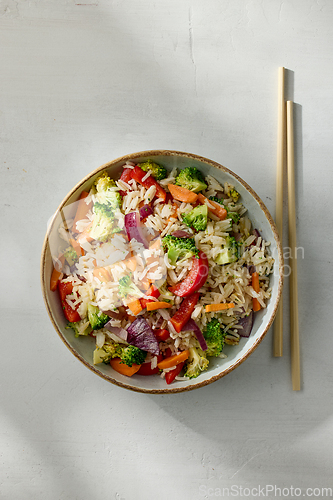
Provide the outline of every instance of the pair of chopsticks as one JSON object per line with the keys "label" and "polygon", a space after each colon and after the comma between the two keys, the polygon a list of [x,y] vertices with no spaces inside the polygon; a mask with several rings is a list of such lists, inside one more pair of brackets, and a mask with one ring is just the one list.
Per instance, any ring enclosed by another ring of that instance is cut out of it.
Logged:
{"label": "pair of chopsticks", "polygon": [[[293,101],[285,101],[285,68],[280,66],[279,71],[278,96],[278,138],[277,161],[276,202],[276,225],[281,241],[283,232],[283,193],[284,171],[284,154],[285,142],[287,149],[287,173],[288,195],[288,223],[289,229],[288,233],[291,258],[289,258],[290,272],[289,280],[290,290],[290,331],[291,353],[291,366],[292,384],[293,390],[300,390],[300,361],[299,338],[298,307],[297,273],[296,244],[296,219],[295,196],[295,176],[294,143]],[[282,356],[283,348],[283,313],[282,300],[281,298],[274,325],[274,356]]]}

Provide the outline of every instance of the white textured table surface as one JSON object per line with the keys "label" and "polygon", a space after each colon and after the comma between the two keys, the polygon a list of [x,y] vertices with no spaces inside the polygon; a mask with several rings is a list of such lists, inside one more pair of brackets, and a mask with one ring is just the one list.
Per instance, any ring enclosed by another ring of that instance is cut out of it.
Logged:
{"label": "white textured table surface", "polygon": [[[328,0],[259,1],[99,0],[0,0],[0,104],[2,241],[1,318],[0,499],[13,500],[57,499],[101,500],[194,499],[219,497],[274,497],[315,496],[324,499],[332,486],[333,447],[332,360],[333,339],[330,315],[332,304],[331,225],[332,147],[332,47],[333,3]],[[162,148],[188,151],[219,161],[249,182],[274,215],[277,120],[277,77],[279,65],[288,68],[288,97],[296,102],[295,120],[296,124],[298,242],[306,251],[299,263],[299,301],[302,369],[302,391],[291,390],[287,288],[285,296],[284,357],[272,358],[272,331],[248,360],[230,375],[207,387],[189,393],[163,396],[132,393],[103,381],[78,362],[59,340],[45,311],[39,284],[39,259],[47,221],[68,191],[85,175],[105,162],[129,152]]]}

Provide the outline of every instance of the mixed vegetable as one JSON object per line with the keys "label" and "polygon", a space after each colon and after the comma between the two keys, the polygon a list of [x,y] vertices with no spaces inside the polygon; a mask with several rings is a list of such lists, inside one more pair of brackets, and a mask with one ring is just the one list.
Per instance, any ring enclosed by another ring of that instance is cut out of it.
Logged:
{"label": "mixed vegetable", "polygon": [[[202,329],[193,318],[209,274],[210,265],[206,253],[198,248],[195,235],[204,233],[210,221],[230,221],[224,241],[215,257],[215,264],[225,269],[239,260],[242,254],[241,242],[233,235],[232,226],[240,223],[240,215],[227,204],[224,197],[206,196],[208,185],[201,172],[195,167],[184,168],[173,178],[162,165],[149,160],[139,164],[125,164],[118,183],[105,172],[97,178],[90,190],[81,192],[74,218],[66,229],[67,246],[55,257],[50,286],[52,291],[58,291],[63,312],[76,337],[90,335],[96,339],[96,348],[93,353],[93,364],[109,363],[113,369],[123,375],[163,375],[168,385],[176,379],[194,379],[208,368],[210,357],[224,356],[222,351],[226,343],[236,344],[240,336],[249,337],[252,328],[254,313],[261,309],[259,274],[254,266],[249,270],[253,296],[252,310],[247,316],[241,315],[238,320],[239,335],[230,336],[220,316],[239,305],[229,298],[221,302],[205,304],[202,314],[211,314]],[[147,230],[146,221],[153,217],[157,203],[171,208],[168,221],[178,219],[186,228],[169,234],[167,228]],[[127,245],[127,253],[114,264],[102,265],[97,252],[117,237],[123,238]],[[157,273],[155,279],[148,278],[150,269],[161,270],[165,263],[170,269],[186,264],[183,278],[172,285]],[[135,185],[148,196],[132,211],[127,210],[127,197]],[[175,337],[183,332],[190,332],[194,340],[185,350],[176,346]],[[234,188],[230,188],[227,197],[234,205],[241,196]],[[101,305],[106,296],[114,297],[115,285],[117,298],[107,310]],[[135,273],[140,262],[148,270],[139,283]],[[98,284],[95,288],[86,284],[89,275]],[[85,262],[87,266],[87,276],[79,272]],[[119,261],[124,274],[119,277]],[[88,264],[94,262],[93,270]]]}

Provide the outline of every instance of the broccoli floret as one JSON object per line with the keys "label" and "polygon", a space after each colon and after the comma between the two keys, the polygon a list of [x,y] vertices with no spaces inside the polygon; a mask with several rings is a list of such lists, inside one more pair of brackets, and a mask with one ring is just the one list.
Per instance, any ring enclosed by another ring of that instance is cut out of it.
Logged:
{"label": "broccoli floret", "polygon": [[117,343],[105,343],[102,348],[96,348],[93,353],[93,364],[98,364],[102,362],[107,363],[113,358],[122,356],[121,355],[123,350],[123,346],[122,346]]}
{"label": "broccoli floret", "polygon": [[202,372],[208,368],[209,361],[206,357],[206,353],[199,348],[190,347],[189,350],[189,357],[186,363],[185,371],[184,376],[191,378],[195,378],[199,376]]}
{"label": "broccoli floret", "polygon": [[196,247],[194,238],[180,238],[170,235],[166,235],[162,240],[163,245],[165,250],[167,250],[167,254],[171,264],[174,265],[180,259],[185,259],[190,257],[194,255],[198,258],[199,251]]}
{"label": "broccoli floret", "polygon": [[134,364],[138,365],[143,363],[146,357],[147,353],[147,352],[142,350],[139,348],[132,345],[130,345],[122,349],[120,356],[122,364],[123,363],[130,367]]}
{"label": "broccoli floret", "polygon": [[138,164],[138,165],[142,170],[146,172],[151,171],[151,175],[157,180],[161,180],[167,177],[167,170],[162,166],[150,160],[146,160],[148,161]]}
{"label": "broccoli floret", "polygon": [[240,195],[234,188],[230,190],[229,195],[233,200],[236,203],[238,200],[240,196]]}
{"label": "broccoli floret", "polygon": [[88,304],[88,318],[91,326],[93,330],[97,330],[103,328],[104,325],[108,322],[110,318],[99,309],[98,307],[91,304]]}
{"label": "broccoli floret", "polygon": [[239,221],[240,217],[238,213],[230,211],[224,204],[223,200],[213,196],[209,198],[209,199],[218,203],[222,205],[227,211],[227,218],[232,219],[232,220],[236,225]]}
{"label": "broccoli floret", "polygon": [[222,351],[224,344],[224,340],[225,336],[224,331],[220,323],[217,318],[213,318],[210,322],[208,322],[204,331],[203,332],[208,348],[206,352],[205,350],[207,356],[218,356]]}
{"label": "broccoli floret", "polygon": [[219,265],[223,265],[232,263],[237,261],[239,257],[239,246],[234,237],[228,236],[226,239],[226,243],[223,247],[221,252],[216,256],[215,262]]}
{"label": "broccoli floret", "polygon": [[97,192],[100,193],[107,191],[110,187],[116,187],[115,181],[109,177],[106,171],[104,171],[96,180],[94,184]]}
{"label": "broccoli floret", "polygon": [[115,181],[108,176],[107,172],[105,172],[95,181],[96,195],[97,201],[102,204],[109,204],[112,209],[114,210],[121,206],[122,198],[119,192],[115,190],[116,186]]}
{"label": "broccoli floret", "polygon": [[64,253],[64,256],[69,266],[73,266],[78,260],[79,259],[77,253],[74,249],[74,248],[70,246],[70,247],[67,248]]}
{"label": "broccoli floret", "polygon": [[90,323],[85,319],[77,322],[69,322],[66,327],[66,329],[70,329],[69,328],[73,329],[75,333],[75,337],[79,337],[81,335],[88,335],[91,333],[92,329]]}
{"label": "broccoli floret", "polygon": [[179,175],[175,178],[175,184],[190,190],[197,193],[207,188],[207,184],[204,182],[204,178],[201,172],[195,167],[186,167],[180,171]]}
{"label": "broccoli floret", "polygon": [[114,212],[112,206],[108,203],[104,204],[97,202],[93,206],[93,211],[95,215],[90,233],[90,235],[93,239],[104,242],[108,239],[113,232],[114,218]]}
{"label": "broccoli floret", "polygon": [[135,297],[141,297],[143,296],[143,292],[141,292],[137,286],[133,283],[131,277],[131,272],[130,274],[125,276],[120,279],[119,280],[118,285],[118,289],[119,295],[123,298],[127,298],[128,296]]}
{"label": "broccoli floret", "polygon": [[187,226],[192,227],[197,231],[201,231],[205,230],[207,225],[208,211],[207,205],[201,205],[196,207],[187,214],[182,214],[183,221]]}

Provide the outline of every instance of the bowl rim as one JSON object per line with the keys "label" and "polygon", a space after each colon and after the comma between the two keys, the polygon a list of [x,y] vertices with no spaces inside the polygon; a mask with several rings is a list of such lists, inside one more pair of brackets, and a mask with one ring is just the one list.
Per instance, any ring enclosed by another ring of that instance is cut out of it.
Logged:
{"label": "bowl rim", "polygon": [[[266,335],[274,320],[281,298],[284,278],[283,273],[283,255],[282,246],[275,223],[269,211],[261,199],[253,189],[237,174],[231,170],[217,162],[196,154],[173,150],[163,150],[149,150],[132,153],[119,157],[104,164],[94,170],[87,175],[72,188],[62,201],[56,210],[48,226],[46,234],[43,243],[41,255],[40,274],[42,293],[47,312],[54,327],[60,338],[63,342],[76,358],[80,361],[89,369],[103,379],[123,388],[136,392],[151,394],[168,394],[184,392],[192,390],[208,385],[225,376],[235,369],[247,359],[254,351],[258,346]],[[117,380],[110,376],[101,372],[83,358],[70,344],[65,338],[59,329],[55,321],[47,296],[47,285],[45,277],[46,255],[47,255],[49,234],[51,233],[56,216],[65,205],[70,198],[82,185],[98,173],[111,167],[111,166],[120,162],[132,161],[139,157],[146,157],[149,156],[170,156],[187,158],[200,161],[231,175],[241,183],[257,202],[264,213],[271,227],[276,242],[278,255],[279,273],[277,295],[275,305],[270,318],[262,334],[252,346],[244,355],[228,368],[222,372],[207,379],[188,386],[174,388],[170,387],[163,389],[152,389],[132,386]]]}

